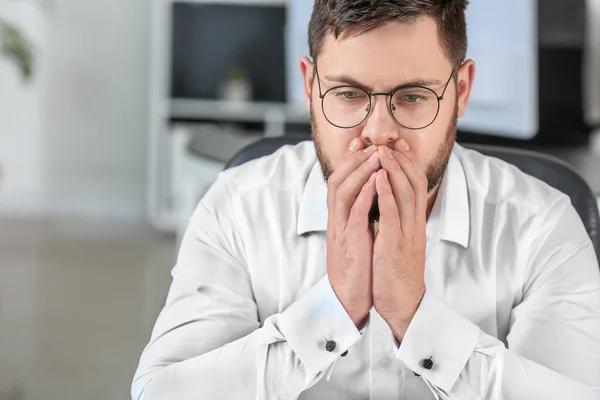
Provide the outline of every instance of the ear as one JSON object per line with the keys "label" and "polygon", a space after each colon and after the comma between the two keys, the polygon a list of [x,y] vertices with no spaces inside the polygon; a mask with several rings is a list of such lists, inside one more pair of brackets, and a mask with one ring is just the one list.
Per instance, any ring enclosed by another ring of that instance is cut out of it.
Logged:
{"label": "ear", "polygon": [[466,111],[469,101],[475,76],[476,68],[474,60],[468,59],[457,69],[457,84],[458,106],[458,118],[462,117]]}
{"label": "ear", "polygon": [[300,59],[300,67],[303,78],[306,103],[307,110],[310,111],[311,99],[311,94],[313,85],[314,69],[314,65],[308,57],[305,56]]}

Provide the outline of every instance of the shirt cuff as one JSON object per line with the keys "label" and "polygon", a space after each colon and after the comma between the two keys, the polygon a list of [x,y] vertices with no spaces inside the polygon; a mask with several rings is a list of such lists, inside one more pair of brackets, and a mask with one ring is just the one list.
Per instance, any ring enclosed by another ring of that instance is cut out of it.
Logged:
{"label": "shirt cuff", "polygon": [[[479,327],[447,306],[427,290],[396,354],[396,359],[414,372],[420,375],[442,390],[449,392],[466,365],[478,341],[480,331]],[[425,362],[430,369],[424,368],[424,361],[429,359],[433,362]]]}
{"label": "shirt cuff", "polygon": [[[359,331],[334,292],[327,275],[326,275],[303,296],[290,305],[287,309],[280,314],[278,320],[278,328],[295,354],[305,366],[309,374],[315,375],[327,369],[335,360],[355,343],[360,340],[366,326]],[[335,349],[331,352],[326,349],[327,340],[336,342]]]}

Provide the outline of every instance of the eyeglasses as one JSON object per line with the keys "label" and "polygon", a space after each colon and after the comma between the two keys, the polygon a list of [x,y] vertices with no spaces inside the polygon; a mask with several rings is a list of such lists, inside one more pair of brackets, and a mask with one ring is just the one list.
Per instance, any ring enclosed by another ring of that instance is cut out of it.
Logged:
{"label": "eyeglasses", "polygon": [[423,129],[431,125],[438,116],[441,102],[456,69],[454,68],[440,96],[430,88],[423,86],[417,86],[401,87],[391,92],[373,93],[356,86],[336,86],[322,93],[320,79],[316,63],[315,68],[319,89],[319,96],[322,101],[323,114],[329,123],[339,128],[348,129],[361,125],[368,117],[372,108],[372,96],[389,96],[389,111],[398,124],[408,129],[415,130]]}

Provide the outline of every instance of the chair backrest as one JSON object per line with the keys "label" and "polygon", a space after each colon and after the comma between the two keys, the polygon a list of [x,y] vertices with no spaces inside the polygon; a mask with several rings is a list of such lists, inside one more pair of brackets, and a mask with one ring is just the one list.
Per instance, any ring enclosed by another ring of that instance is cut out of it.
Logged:
{"label": "chair backrest", "polygon": [[[465,147],[475,150],[483,154],[501,159],[514,165],[524,172],[541,180],[570,196],[573,205],[581,218],[594,246],[600,260],[600,218],[596,198],[588,185],[581,176],[568,165],[555,157],[531,151],[487,145],[461,144]],[[239,151],[226,165],[226,169],[236,166],[257,158],[271,154],[284,145],[293,145],[311,139],[304,134],[303,136],[285,136],[261,139]]]}

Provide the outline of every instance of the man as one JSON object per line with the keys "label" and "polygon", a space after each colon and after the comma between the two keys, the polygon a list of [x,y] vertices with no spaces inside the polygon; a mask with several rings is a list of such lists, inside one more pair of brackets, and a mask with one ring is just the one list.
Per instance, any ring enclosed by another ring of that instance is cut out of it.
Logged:
{"label": "man", "polygon": [[600,399],[600,273],[592,244],[568,197],[500,160],[489,158],[455,144],[456,120],[465,113],[475,73],[474,61],[466,60],[465,0],[316,0],[309,30],[312,61],[305,57],[301,62],[314,141],[281,149],[272,155],[222,173],[195,211],[183,241],[168,299],[141,359],[132,390],[133,399],[573,399]]}

